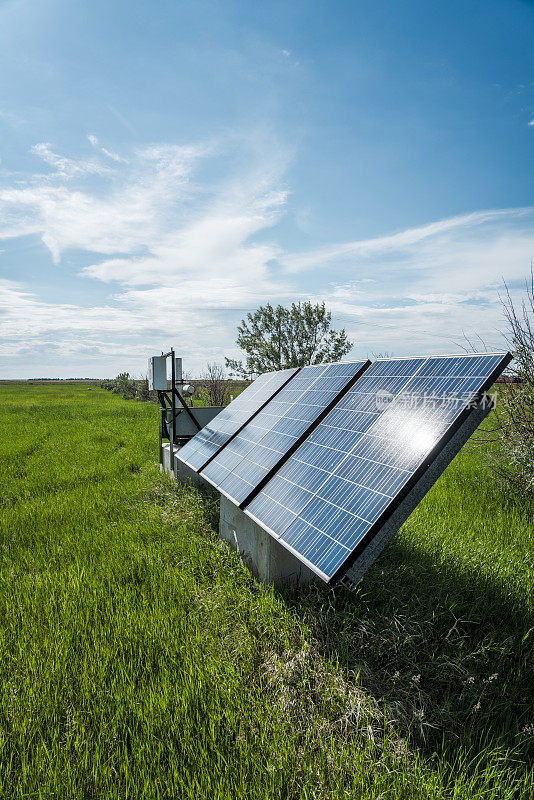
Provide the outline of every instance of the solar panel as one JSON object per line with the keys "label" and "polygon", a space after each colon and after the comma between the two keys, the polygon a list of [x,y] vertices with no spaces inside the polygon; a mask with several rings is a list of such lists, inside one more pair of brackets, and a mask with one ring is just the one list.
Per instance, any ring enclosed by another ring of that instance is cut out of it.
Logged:
{"label": "solar panel", "polygon": [[253,417],[299,370],[295,368],[262,374],[206,426],[199,431],[177,454],[178,458],[197,472]]}
{"label": "solar panel", "polygon": [[373,538],[445,445],[474,398],[492,384],[510,360],[508,353],[377,361],[371,366],[245,509],[246,513],[327,582],[333,582],[346,571],[354,559]]}
{"label": "solar panel", "polygon": [[304,367],[233,439],[200,473],[203,477],[238,505],[244,504],[279,464],[299,443],[306,434],[337,400],[342,392],[366,369],[370,362],[357,361]]}

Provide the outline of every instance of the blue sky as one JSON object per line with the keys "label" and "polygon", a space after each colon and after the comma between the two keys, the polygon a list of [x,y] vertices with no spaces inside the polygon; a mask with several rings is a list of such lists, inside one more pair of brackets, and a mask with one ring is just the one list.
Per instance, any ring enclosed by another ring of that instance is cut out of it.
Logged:
{"label": "blue sky", "polygon": [[489,347],[502,348],[500,295],[504,278],[517,294],[534,256],[533,152],[534,148],[534,3],[516,0],[472,2],[158,2],[101,2],[0,0],[0,371],[6,377],[143,374],[147,356],[174,344],[192,374],[199,374],[207,363],[235,354],[235,328],[246,312],[268,301],[323,300],[355,341],[354,358],[385,351],[398,355],[455,352],[463,335],[480,336]]}

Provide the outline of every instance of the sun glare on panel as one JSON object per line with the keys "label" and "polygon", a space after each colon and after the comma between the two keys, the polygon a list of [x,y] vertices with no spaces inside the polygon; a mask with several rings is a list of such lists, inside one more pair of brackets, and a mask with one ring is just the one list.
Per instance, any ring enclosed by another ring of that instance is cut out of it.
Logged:
{"label": "sun glare on panel", "polygon": [[384,435],[387,439],[396,441],[397,445],[401,445],[403,450],[414,456],[421,456],[431,451],[439,438],[439,425],[428,420],[423,420],[417,410],[411,410],[401,406],[395,409],[391,408],[387,416],[383,418],[384,431],[380,431],[380,436]]}

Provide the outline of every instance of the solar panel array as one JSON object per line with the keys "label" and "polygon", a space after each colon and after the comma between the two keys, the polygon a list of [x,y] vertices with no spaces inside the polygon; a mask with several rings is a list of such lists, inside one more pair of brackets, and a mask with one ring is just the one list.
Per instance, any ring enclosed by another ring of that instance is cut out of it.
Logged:
{"label": "solar panel array", "polygon": [[179,458],[190,467],[198,472],[231,438],[244,425],[298,372],[298,367],[275,372],[265,373],[260,376],[207,425],[200,431],[183,447],[178,451]]}
{"label": "solar panel array", "polygon": [[489,388],[511,359],[509,353],[424,358],[381,359],[375,362],[351,362],[307,367],[262,375],[179,452],[178,457],[230,499],[326,582],[336,581],[379,532],[414,485],[422,477],[467,415],[474,399]]}
{"label": "solar panel array", "polygon": [[244,511],[327,582],[335,580],[349,567],[357,547],[379,530],[428,460],[433,458],[458,419],[478,392],[489,387],[509,361],[509,355],[492,355],[380,360],[373,364],[248,505]]}
{"label": "solar panel array", "polygon": [[295,446],[347,387],[371,362],[358,361],[304,367],[211,461],[201,472],[202,476],[238,505],[244,504],[265,478]]}

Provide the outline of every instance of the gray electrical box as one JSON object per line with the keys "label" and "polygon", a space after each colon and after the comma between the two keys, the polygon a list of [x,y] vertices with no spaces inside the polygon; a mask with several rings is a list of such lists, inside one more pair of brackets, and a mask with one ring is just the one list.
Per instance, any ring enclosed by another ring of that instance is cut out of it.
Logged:
{"label": "gray electrical box", "polygon": [[148,386],[149,390],[156,390],[167,391],[167,375],[166,358],[158,356],[152,356],[148,362]]}

